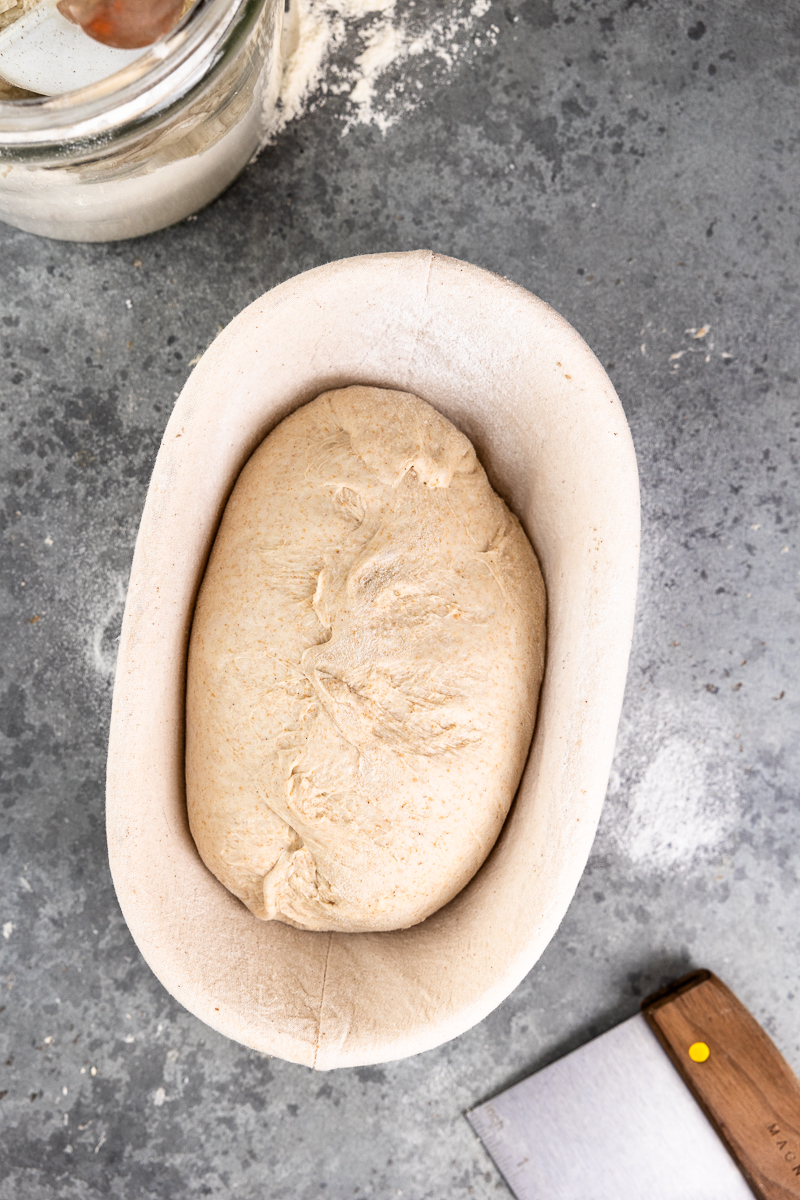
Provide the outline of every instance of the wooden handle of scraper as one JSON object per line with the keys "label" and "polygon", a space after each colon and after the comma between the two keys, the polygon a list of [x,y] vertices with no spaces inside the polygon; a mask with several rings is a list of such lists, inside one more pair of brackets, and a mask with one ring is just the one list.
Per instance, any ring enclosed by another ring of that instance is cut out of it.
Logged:
{"label": "wooden handle of scraper", "polygon": [[647,1021],[733,1157],[758,1200],[793,1200],[800,1197],[800,1083],[760,1025],[722,982],[708,970],[698,971],[644,1000],[641,1007]]}

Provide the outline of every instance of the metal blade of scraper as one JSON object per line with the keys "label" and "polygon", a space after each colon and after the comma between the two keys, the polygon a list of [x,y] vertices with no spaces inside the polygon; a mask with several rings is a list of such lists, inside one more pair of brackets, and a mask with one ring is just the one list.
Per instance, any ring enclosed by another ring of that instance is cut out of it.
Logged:
{"label": "metal blade of scraper", "polygon": [[753,1200],[753,1192],[642,1015],[638,1014],[466,1115],[518,1200]]}

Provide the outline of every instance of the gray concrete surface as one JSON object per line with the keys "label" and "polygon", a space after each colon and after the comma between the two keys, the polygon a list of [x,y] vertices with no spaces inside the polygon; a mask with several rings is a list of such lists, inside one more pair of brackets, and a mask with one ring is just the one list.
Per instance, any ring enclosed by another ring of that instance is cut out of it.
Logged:
{"label": "gray concrete surface", "polygon": [[[0,829],[0,1200],[181,1200],[204,1196],[248,1199],[504,1197],[506,1188],[462,1117],[464,1110],[634,1011],[642,994],[696,964],[714,968],[755,1012],[795,1069],[800,1068],[800,889],[798,885],[798,377],[799,16],[793,0],[767,5],[641,0],[510,0],[481,18],[500,32],[385,134],[360,126],[341,138],[336,96],[290,127],[223,197],[192,222],[132,244],[62,245],[0,227],[0,412],[2,423],[2,825]],[[304,268],[353,253],[423,246],[462,257],[506,275],[547,299],[577,327],[610,370],[631,423],[642,470],[644,537],[638,622],[614,772],[593,856],[566,919],[539,965],[493,1016],[451,1044],[403,1063],[324,1075],[252,1053],[212,1033],[168,996],[140,958],[120,915],[107,869],[103,824],[104,755],[115,645],[135,532],[159,436],[191,361],[231,317],[258,294]]]}

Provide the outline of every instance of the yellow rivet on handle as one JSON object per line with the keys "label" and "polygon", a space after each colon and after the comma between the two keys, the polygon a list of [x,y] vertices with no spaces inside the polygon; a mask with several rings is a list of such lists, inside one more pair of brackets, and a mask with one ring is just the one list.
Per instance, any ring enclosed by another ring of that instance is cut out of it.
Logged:
{"label": "yellow rivet on handle", "polygon": [[694,1062],[701,1063],[706,1061],[710,1055],[710,1050],[707,1044],[703,1042],[695,1042],[689,1048],[689,1056]]}

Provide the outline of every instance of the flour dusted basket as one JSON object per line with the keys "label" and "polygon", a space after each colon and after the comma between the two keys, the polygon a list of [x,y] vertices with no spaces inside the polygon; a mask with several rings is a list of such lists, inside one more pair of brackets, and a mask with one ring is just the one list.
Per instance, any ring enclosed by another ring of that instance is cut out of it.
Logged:
{"label": "flour dusted basket", "polygon": [[[249,306],[222,332],[193,371],[167,425],[147,497],[136,546],[117,664],[108,763],[107,820],[111,868],[122,911],[141,952],[164,986],[200,1019],[229,1037],[266,1053],[321,1069],[376,1063],[430,1049],[475,1025],[509,994],[539,958],[565,913],[588,857],[606,787],[623,693],[634,613],[639,533],[638,481],[633,446],[621,406],[599,362],[573,329],[547,305],[517,286],[466,263],[421,251],[360,257],[330,264],[289,280]],[[355,382],[410,391],[429,401],[471,438],[493,485],[520,518],[539,557],[548,593],[547,661],[534,740],[518,795],[497,844],[479,874],[450,904],[411,930],[375,934],[314,933],[256,919],[205,869],[189,833],[184,800],[183,723],[186,652],[195,596],[227,497],[242,466],[266,433],[292,410],[326,390]]]}

